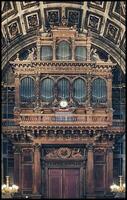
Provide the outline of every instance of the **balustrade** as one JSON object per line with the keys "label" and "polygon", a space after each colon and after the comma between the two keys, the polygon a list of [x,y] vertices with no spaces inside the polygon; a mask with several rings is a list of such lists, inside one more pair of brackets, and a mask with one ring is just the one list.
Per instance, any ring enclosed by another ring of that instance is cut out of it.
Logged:
{"label": "balustrade", "polygon": [[38,125],[49,124],[49,123],[53,125],[61,123],[66,124],[73,124],[71,123],[86,125],[84,124],[89,125],[93,124],[94,126],[103,125],[111,125],[112,123],[110,116],[106,115],[107,114],[100,116],[102,115],[91,116],[93,115],[85,115],[85,116],[82,114],[66,114],[62,113],[60,114],[20,114],[20,122],[18,122],[22,125]]}

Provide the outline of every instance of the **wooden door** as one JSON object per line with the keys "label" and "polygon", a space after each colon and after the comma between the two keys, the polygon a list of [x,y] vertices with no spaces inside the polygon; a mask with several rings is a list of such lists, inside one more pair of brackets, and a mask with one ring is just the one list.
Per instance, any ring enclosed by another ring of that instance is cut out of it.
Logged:
{"label": "wooden door", "polygon": [[58,198],[58,199],[62,198],[62,170],[60,169],[49,169],[48,172],[48,198],[54,198],[54,199]]}
{"label": "wooden door", "polygon": [[80,196],[80,189],[79,191],[80,185],[80,173],[79,169],[64,169],[63,172],[63,198],[70,198],[74,199],[75,198],[79,198]]}
{"label": "wooden door", "polygon": [[49,169],[48,172],[48,198],[68,199],[80,198],[80,170],[78,169]]}

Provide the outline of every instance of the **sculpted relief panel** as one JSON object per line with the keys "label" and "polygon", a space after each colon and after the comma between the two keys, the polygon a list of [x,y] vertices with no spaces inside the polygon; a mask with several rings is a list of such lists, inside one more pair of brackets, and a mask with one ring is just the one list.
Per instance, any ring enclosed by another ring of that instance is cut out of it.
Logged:
{"label": "sculpted relief panel", "polygon": [[83,153],[81,149],[79,148],[74,148],[62,147],[60,148],[52,148],[46,149],[45,154],[45,158],[48,159],[83,159]]}

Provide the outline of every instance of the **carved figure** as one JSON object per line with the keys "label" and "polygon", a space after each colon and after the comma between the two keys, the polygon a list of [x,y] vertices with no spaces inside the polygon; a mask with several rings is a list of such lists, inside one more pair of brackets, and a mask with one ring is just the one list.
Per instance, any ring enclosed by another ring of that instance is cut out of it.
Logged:
{"label": "carved figure", "polygon": [[63,16],[61,20],[61,25],[63,26],[67,26],[67,20],[65,16]]}
{"label": "carved figure", "polygon": [[92,49],[90,54],[91,58],[91,60],[96,61],[100,61],[101,60],[99,56],[99,54],[98,54],[96,49]]}
{"label": "carved figure", "polygon": [[19,53],[17,53],[17,57],[16,57],[15,61],[19,61],[20,60],[19,57]]}
{"label": "carved figure", "polygon": [[28,50],[29,54],[28,56],[28,60],[34,60],[35,58],[35,48],[30,49],[32,50]]}
{"label": "carved figure", "polygon": [[17,22],[16,22],[14,23],[9,26],[9,30],[12,37],[17,35],[18,31],[19,33],[18,26]]}
{"label": "carved figure", "polygon": [[75,158],[82,158],[82,156],[80,150],[81,149],[76,149],[72,150],[72,157]]}

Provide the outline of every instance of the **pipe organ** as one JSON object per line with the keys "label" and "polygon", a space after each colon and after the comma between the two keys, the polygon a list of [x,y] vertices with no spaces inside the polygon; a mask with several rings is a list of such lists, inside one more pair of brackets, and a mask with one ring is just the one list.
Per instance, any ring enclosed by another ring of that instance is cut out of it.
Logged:
{"label": "pipe organ", "polygon": [[113,154],[112,150],[115,132],[113,132],[112,115],[113,117],[112,104],[112,68],[116,65],[109,59],[105,60],[101,60],[96,50],[92,48],[92,42],[89,34],[82,34],[78,33],[75,27],[67,27],[64,22],[60,27],[54,26],[49,32],[45,33],[39,32],[36,43],[36,47],[31,49],[27,58],[21,61],[17,54],[16,60],[10,62],[15,75],[15,98],[14,119],[15,125],[12,129],[12,134],[6,130],[6,132],[13,142],[15,147],[14,158],[14,170],[15,184],[19,185],[21,195],[29,195],[33,197],[44,198],[93,198],[104,193],[108,196],[113,179]]}

